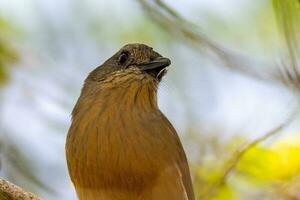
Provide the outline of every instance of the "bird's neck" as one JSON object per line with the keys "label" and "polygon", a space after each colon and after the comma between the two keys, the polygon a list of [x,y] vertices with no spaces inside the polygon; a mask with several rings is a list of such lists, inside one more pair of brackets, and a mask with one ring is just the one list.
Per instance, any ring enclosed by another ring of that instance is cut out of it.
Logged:
{"label": "bird's neck", "polygon": [[96,113],[101,113],[101,110],[107,109],[112,107],[116,110],[120,108],[130,111],[134,110],[138,110],[142,112],[151,112],[154,110],[158,110],[157,99],[157,82],[154,80],[142,74],[137,75],[133,74],[131,78],[128,74],[126,78],[122,77],[116,81],[112,80],[105,81],[101,83],[97,83],[95,82],[91,83],[87,82],[82,90],[81,95],[73,111],[73,119],[85,112],[92,109]]}

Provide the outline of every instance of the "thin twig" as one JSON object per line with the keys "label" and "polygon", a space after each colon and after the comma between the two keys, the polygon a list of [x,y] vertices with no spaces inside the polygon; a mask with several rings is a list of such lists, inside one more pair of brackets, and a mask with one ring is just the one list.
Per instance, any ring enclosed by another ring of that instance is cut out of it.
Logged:
{"label": "thin twig", "polygon": [[221,186],[225,184],[230,174],[235,170],[241,159],[249,150],[273,136],[274,136],[279,133],[290,124],[293,119],[294,119],[296,112],[294,112],[281,124],[263,135],[252,141],[242,146],[238,149],[236,151],[232,157],[232,158],[227,161],[228,165],[224,169],[222,174],[218,180],[204,196],[203,199],[209,199],[214,196],[218,193],[221,187]]}

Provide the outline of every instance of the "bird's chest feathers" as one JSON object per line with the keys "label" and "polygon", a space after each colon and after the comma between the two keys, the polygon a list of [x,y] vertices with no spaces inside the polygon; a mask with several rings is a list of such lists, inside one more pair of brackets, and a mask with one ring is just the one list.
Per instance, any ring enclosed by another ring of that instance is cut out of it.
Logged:
{"label": "bird's chest feathers", "polygon": [[[160,135],[158,122],[159,112],[155,100],[151,100],[153,94],[147,87],[135,91],[131,88],[127,91],[118,94],[112,93],[96,100],[89,106],[81,116],[81,118],[75,118],[77,127],[73,127],[72,133],[74,142],[77,143],[76,150],[72,151],[77,155],[71,156],[77,159],[77,170],[82,176],[80,181],[84,184],[114,187],[143,187],[143,185],[151,183],[151,179],[155,179],[158,171],[166,165],[167,160],[163,154],[167,141]],[[128,92],[138,92],[133,95],[126,96]],[[85,176],[85,174],[93,174],[89,176]],[[140,95],[143,95],[142,99]]]}

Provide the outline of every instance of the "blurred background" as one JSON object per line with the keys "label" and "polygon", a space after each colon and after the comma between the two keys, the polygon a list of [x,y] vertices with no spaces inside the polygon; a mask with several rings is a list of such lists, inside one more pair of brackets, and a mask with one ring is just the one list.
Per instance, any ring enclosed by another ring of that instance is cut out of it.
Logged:
{"label": "blurred background", "polygon": [[160,85],[158,97],[160,107],[176,128],[184,145],[192,170],[194,186],[198,200],[274,200],[300,200],[300,123],[299,119],[300,76],[298,72],[300,65],[300,2],[296,0],[202,0],[175,1],[147,0],[116,0],[106,1],[88,0],[84,1],[76,0],[0,0],[0,176],[48,200],[76,200],[75,192],[71,184],[67,170],[64,149],[66,135],[70,122],[72,109],[79,95],[84,80],[87,74],[127,43],[145,43],[172,60],[172,66]]}

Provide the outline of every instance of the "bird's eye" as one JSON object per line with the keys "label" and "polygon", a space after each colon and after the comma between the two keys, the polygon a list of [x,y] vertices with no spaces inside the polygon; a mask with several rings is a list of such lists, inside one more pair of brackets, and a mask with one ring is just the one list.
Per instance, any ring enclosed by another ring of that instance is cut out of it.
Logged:
{"label": "bird's eye", "polygon": [[129,55],[127,52],[122,52],[119,57],[118,60],[118,64],[123,65],[125,62],[126,64],[127,59],[128,61]]}

